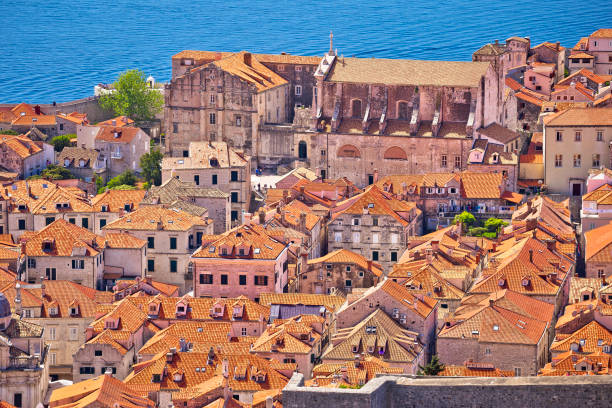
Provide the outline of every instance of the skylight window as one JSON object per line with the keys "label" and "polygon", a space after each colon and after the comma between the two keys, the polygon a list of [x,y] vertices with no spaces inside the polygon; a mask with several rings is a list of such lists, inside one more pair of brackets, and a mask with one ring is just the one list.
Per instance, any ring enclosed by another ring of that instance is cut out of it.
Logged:
{"label": "skylight window", "polygon": [[255,254],[260,254],[260,248],[255,248],[254,251]]}
{"label": "skylight window", "polygon": [[499,326],[498,325],[494,325],[493,328],[494,331],[499,331]]}

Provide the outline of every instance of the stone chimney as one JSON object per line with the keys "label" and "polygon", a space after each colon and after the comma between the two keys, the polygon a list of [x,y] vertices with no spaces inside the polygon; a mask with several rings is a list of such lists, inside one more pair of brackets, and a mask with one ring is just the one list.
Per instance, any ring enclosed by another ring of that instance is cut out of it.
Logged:
{"label": "stone chimney", "polygon": [[281,222],[284,226],[286,222],[286,210],[282,209],[281,209],[280,213],[281,217]]}
{"label": "stone chimney", "polygon": [[374,169],[373,178],[373,184],[376,184],[378,181],[379,177],[379,173],[377,169]]}
{"label": "stone chimney", "polygon": [[222,375],[226,378],[228,378],[229,374],[229,362],[227,358],[224,358],[222,362]]}
{"label": "stone chimney", "polygon": [[266,405],[264,406],[267,408],[273,408],[274,401],[272,396],[267,396],[265,402]]}
{"label": "stone chimney", "polygon": [[249,66],[253,65],[252,64],[252,57],[251,53],[245,52],[244,55],[244,63]]}
{"label": "stone chimney", "polygon": [[437,252],[439,248],[439,241],[437,240],[432,240],[431,243],[431,247],[434,252]]}
{"label": "stone chimney", "polygon": [[307,229],[306,226],[306,222],[307,214],[303,211],[301,211],[299,217],[299,227],[301,232],[306,233]]}
{"label": "stone chimney", "polygon": [[289,191],[285,189],[283,191],[283,201],[285,204],[289,202]]}
{"label": "stone chimney", "polygon": [[20,316],[21,316],[22,312],[21,293],[21,285],[17,282],[15,287],[16,291],[16,296],[14,301],[15,307],[15,313]]}
{"label": "stone chimney", "polygon": [[45,284],[45,277],[43,276],[40,277],[41,283],[40,285],[41,289],[41,297],[44,298],[46,297]]}
{"label": "stone chimney", "polygon": [[603,272],[601,277],[602,281],[602,287],[607,285],[606,280],[606,274],[604,273]]}
{"label": "stone chimney", "polygon": [[529,262],[532,263],[533,263],[533,249],[529,249]]}
{"label": "stone chimney", "polygon": [[259,223],[260,225],[264,225],[265,223],[266,216],[266,212],[261,208],[258,213]]}

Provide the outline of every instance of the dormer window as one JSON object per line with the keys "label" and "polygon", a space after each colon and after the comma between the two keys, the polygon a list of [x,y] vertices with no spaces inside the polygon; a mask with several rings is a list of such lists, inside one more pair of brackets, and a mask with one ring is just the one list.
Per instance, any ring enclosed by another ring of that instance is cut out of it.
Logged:
{"label": "dormer window", "polygon": [[78,306],[74,306],[70,308],[70,314],[71,316],[75,316],[79,314],[79,311]]}
{"label": "dormer window", "polygon": [[352,347],[352,351],[353,353],[357,353],[358,351],[358,345],[353,345]]}
{"label": "dormer window", "polygon": [[54,316],[58,315],[58,311],[57,307],[51,307],[49,310],[49,314],[52,316]]}
{"label": "dormer window", "polygon": [[109,209],[108,205],[102,205],[101,208],[101,212],[108,212],[109,210]]}
{"label": "dormer window", "polygon": [[132,209],[132,205],[131,203],[128,203],[124,204],[124,210],[127,211],[131,211]]}
{"label": "dormer window", "polygon": [[522,286],[525,287],[529,286],[530,282],[530,279],[528,277],[524,277],[521,282]]}
{"label": "dormer window", "polygon": [[70,165],[70,161],[67,157],[65,160],[64,158],[64,167],[69,167]]}
{"label": "dormer window", "polygon": [[153,374],[152,377],[152,382],[155,383],[160,383],[161,381],[161,375],[159,374]]}
{"label": "dormer window", "polygon": [[498,285],[501,287],[503,287],[504,286],[506,282],[505,278],[500,278],[498,281]]}

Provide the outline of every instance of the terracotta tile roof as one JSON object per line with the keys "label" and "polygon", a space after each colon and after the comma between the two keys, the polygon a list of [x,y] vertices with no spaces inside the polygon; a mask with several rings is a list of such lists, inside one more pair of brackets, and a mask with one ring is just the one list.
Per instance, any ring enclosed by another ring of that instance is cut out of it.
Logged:
{"label": "terracotta tile roof", "polygon": [[[59,153],[57,161],[58,161],[59,165],[66,167],[80,167],[80,159],[84,160],[84,167],[93,169],[100,155],[100,152],[94,149],[88,149],[80,147],[73,147],[67,146]],[[66,166],[66,160],[68,160],[68,166]]]}
{"label": "terracotta tile roof", "polygon": [[189,199],[193,197],[227,198],[230,195],[215,188],[206,188],[197,186],[193,183],[181,181],[176,178],[172,177],[160,186],[152,186],[150,190],[147,191],[145,196],[142,201],[143,204],[171,204],[178,199]]}
{"label": "terracotta tile roof", "polygon": [[246,167],[250,160],[250,158],[228,146],[226,142],[191,142],[189,146],[189,157],[180,158],[172,157],[164,157],[162,160],[162,169],[193,169],[216,168]]}
{"label": "terracotta tile roof", "polygon": [[506,52],[506,48],[505,44],[501,44],[497,43],[493,44],[492,43],[488,43],[483,46],[475,52],[474,51],[474,55],[491,55],[496,56],[504,54]]}
{"label": "terracotta tile roof", "polygon": [[577,50],[586,49],[588,44],[588,37],[582,37],[578,42],[572,49],[573,50]]}
{"label": "terracotta tile roof", "polygon": [[340,249],[329,253],[319,258],[308,260],[307,264],[330,263],[350,264],[357,265],[364,269],[371,271],[375,276],[380,277],[383,272],[380,264],[369,261],[361,255],[345,249]]}
{"label": "terracotta tile roof", "polygon": [[108,312],[95,320],[90,325],[94,333],[99,334],[106,330],[106,322],[109,320],[117,321],[116,329],[109,329],[109,334],[114,338],[120,338],[132,335],[146,323],[148,319],[147,313],[143,311],[133,302],[133,298],[126,298],[116,303],[112,309],[108,307]]}
{"label": "terracotta tile roof", "polygon": [[515,95],[517,98],[530,103],[537,106],[541,107],[543,103],[543,99],[538,98],[526,92],[525,91],[525,87],[521,92],[517,92]]}
{"label": "terracotta tile roof", "polygon": [[[375,288],[379,288],[389,296],[402,304],[406,304],[412,306],[419,315],[424,318],[427,318],[434,309],[437,304],[437,302],[429,296],[423,296],[420,298],[414,295],[414,292],[412,292],[405,287],[397,283],[390,279],[386,279]],[[363,294],[367,297],[367,293],[376,289],[370,289]]]}
{"label": "terracotta tile roof", "polygon": [[282,223],[283,217],[283,211],[284,213],[284,224],[296,228],[300,228],[300,219],[302,212],[305,216],[305,226],[308,231],[310,231],[318,224],[322,223],[322,218],[311,211],[311,209],[300,201],[295,200],[281,207],[280,212],[276,211],[274,215],[274,218]]}
{"label": "terracotta tile roof", "polygon": [[313,368],[312,379],[306,383],[306,386],[326,386],[335,381],[341,381],[353,386],[359,386],[363,385],[380,374],[402,374],[404,369],[397,367],[391,367],[390,364],[374,356],[361,356],[361,357],[350,360],[344,362],[319,364]]}
{"label": "terracotta tile roof", "polygon": [[17,118],[13,120],[12,125],[15,126],[52,126],[56,125],[56,115],[37,115],[27,114],[17,116]]}
{"label": "terracotta tile roof", "polygon": [[0,135],[0,149],[4,150],[5,149],[11,150],[24,159],[38,153],[42,151],[42,148],[38,146],[35,142],[24,136]]}
{"label": "terracotta tile roof", "polygon": [[584,233],[585,241],[585,260],[588,262],[603,263],[612,263],[612,223],[590,230]]}
{"label": "terracotta tile roof", "polygon": [[572,349],[572,343],[575,351],[585,354],[601,351],[604,345],[612,345],[612,333],[599,323],[596,321],[592,321],[568,336],[563,336],[563,339],[557,339],[551,344],[550,348],[551,352],[565,352]]}
{"label": "terracotta tile roof", "polygon": [[[423,351],[423,347],[418,340],[418,333],[407,330],[401,327],[382,310],[378,309],[354,327],[339,329],[332,337],[330,346],[322,356],[322,360],[352,360],[355,354],[361,353],[376,356],[384,361],[398,363],[414,363]],[[382,346],[382,354],[380,351]]]}
{"label": "terracotta tile roof", "polygon": [[581,82],[576,82],[569,85],[560,85],[556,86],[554,91],[550,94],[553,95],[564,92],[571,88],[573,88],[582,94],[590,100],[594,100],[595,96],[595,91],[585,87]]}
{"label": "terracotta tile roof", "polygon": [[138,133],[143,131],[139,128],[135,127],[125,127],[103,126],[98,126],[99,130],[96,136],[95,135],[95,140],[102,141],[117,143],[131,143]]}
{"label": "terracotta tile roof", "polygon": [[540,196],[532,199],[519,207],[512,215],[512,225],[530,221],[535,222],[538,228],[543,228],[559,240],[565,240],[569,242],[575,242],[575,234],[569,210],[569,203],[567,200],[558,203],[545,196]]}
{"label": "terracotta tile roof", "polygon": [[220,235],[216,240],[204,244],[191,256],[194,258],[207,258],[258,259],[277,259],[286,248],[285,244],[271,237],[262,226],[253,223],[250,225],[243,225],[235,228]]}
{"label": "terracotta tile roof", "polygon": [[511,130],[496,123],[492,123],[485,127],[477,129],[477,132],[485,136],[496,140],[504,144],[512,142],[520,137],[519,133]]}
{"label": "terracotta tile roof", "polygon": [[109,375],[101,375],[101,376],[59,388],[52,391],[49,402],[49,407],[54,408],[84,408],[93,406],[108,407],[122,407],[131,408],[142,407],[153,408],[156,406],[155,402],[147,398],[141,396],[130,387],[119,380]]}
{"label": "terracotta tile roof", "polygon": [[[103,193],[99,194],[92,198],[91,203],[96,212],[101,212],[103,205],[107,206],[106,212],[115,212],[132,211],[138,208],[139,204],[143,199],[146,193],[146,190],[108,190]],[[129,206],[129,210],[125,208]]]}
{"label": "terracotta tile roof", "polygon": [[[50,224],[27,239],[25,246],[25,255],[32,257],[60,256],[71,257],[75,249],[80,248],[84,251],[85,256],[97,256],[104,247],[104,238],[95,234],[84,228],[74,225],[63,219],[58,219]],[[45,246],[50,249],[45,250]]]}
{"label": "terracotta tile roof", "polygon": [[[601,84],[605,83],[608,79],[604,77],[594,73],[586,68],[582,68],[565,78],[558,82],[557,85],[568,85],[577,77],[584,77],[596,83]],[[576,58],[576,55],[571,56]],[[593,57],[588,56],[591,58]]]}
{"label": "terracotta tile roof", "polygon": [[261,335],[252,345],[251,352],[257,353],[258,352],[268,353],[273,352],[297,354],[310,354],[320,340],[325,321],[323,317],[308,315],[300,315],[284,320],[279,319],[274,321]]}
{"label": "terracotta tile roof", "polygon": [[271,70],[260,62],[255,55],[243,51],[210,63],[215,65],[222,70],[247,82],[255,86],[259,92],[266,91],[288,83],[285,79]]}
{"label": "terracotta tile roof", "polygon": [[556,254],[547,249],[547,245],[534,238],[522,238],[519,242],[512,238],[507,241],[515,242],[508,250],[500,252],[498,256],[493,255],[496,260],[492,262],[490,260],[488,269],[480,280],[476,282],[469,292],[474,293],[490,293],[505,289],[509,289],[513,291],[532,296],[557,295],[561,288],[561,283],[573,267],[573,263],[562,255]]}
{"label": "terracotta tile roof", "polygon": [[114,118],[113,118],[97,123],[97,126],[110,126],[120,128],[133,125],[135,121],[125,116],[119,116]]}
{"label": "terracotta tile roof", "polygon": [[22,113],[28,115],[35,115],[35,109],[31,105],[22,102],[18,104],[11,109],[11,112],[16,116],[20,116]]}
{"label": "terracotta tile roof", "polygon": [[584,52],[578,52],[576,53],[572,53],[569,57],[569,58],[573,58],[590,59],[594,59],[594,56],[586,53]]}
{"label": "terracotta tile roof", "polygon": [[546,364],[540,371],[538,375],[545,376],[591,375],[609,375],[611,366],[610,355],[599,351],[585,355],[571,350],[552,358],[552,362]]}
{"label": "terracotta tile roof", "polygon": [[51,190],[44,196],[42,196],[30,210],[30,213],[35,214],[56,214],[65,212],[90,213],[95,211],[88,199],[84,196],[78,196],[70,189],[58,186],[57,188]]}
{"label": "terracotta tile roof", "polygon": [[195,226],[205,226],[209,224],[206,221],[199,217],[194,216],[186,212],[176,209],[170,209],[159,206],[142,206],[137,209],[114,221],[106,225],[103,229],[107,231],[116,230],[122,230],[155,231],[159,230],[170,231],[186,231]]}
{"label": "terracotta tile roof", "polygon": [[70,114],[62,113],[58,113],[56,116],[57,118],[62,119],[69,121],[78,125],[81,125],[87,123],[86,114],[84,117],[75,112],[74,112]]}
{"label": "terracotta tile roof", "polygon": [[260,296],[260,304],[265,306],[276,305],[298,305],[296,304],[319,306],[323,306],[332,313],[336,311],[346,300],[344,297],[335,295],[312,294],[298,293],[262,293]]}
{"label": "terracotta tile roof", "polygon": [[[134,371],[128,375],[124,381],[128,386],[151,385],[153,390],[167,390],[176,391],[193,387],[223,373],[223,361],[227,360],[228,380],[228,385],[235,391],[253,392],[270,389],[283,389],[288,382],[288,378],[276,371],[270,361],[249,353],[227,354],[214,349],[207,353],[189,352],[178,352],[172,356],[171,362],[167,362],[168,358],[166,352],[160,353],[148,361],[134,367]],[[175,374],[180,371],[182,375],[175,378]],[[154,376],[159,377],[158,381],[152,381]],[[260,378],[256,382],[258,374]]]}
{"label": "terracotta tile roof", "polygon": [[[236,298],[193,298],[189,296],[184,296],[180,298],[159,295],[153,296],[138,296],[134,295],[129,298],[131,302],[137,305],[139,309],[146,313],[149,313],[149,306],[153,303],[159,303],[159,312],[154,319],[165,320],[172,320],[179,319],[203,321],[233,321],[233,311],[234,305],[238,307],[236,318],[245,321],[263,321],[268,319],[270,314],[270,308],[266,306],[259,304],[243,296]],[[177,316],[177,303],[187,305],[187,312],[184,316]],[[222,307],[223,311],[218,317],[211,315],[211,308],[216,305]]]}
{"label": "terracotta tile roof", "polygon": [[564,126],[568,126],[572,127],[579,126],[612,126],[612,107],[605,107],[601,108],[571,108],[546,117],[544,121],[545,126],[555,127]]}
{"label": "terracotta tile roof", "polygon": [[610,104],[607,102],[612,101],[612,93],[608,93],[608,94],[598,99],[594,102],[594,106],[597,107],[601,105],[602,106],[607,106]]}
{"label": "terracotta tile roof", "polygon": [[531,48],[534,49],[541,47],[545,47],[551,49],[552,51],[559,52],[565,50],[565,47],[559,45],[559,43],[545,42],[542,43],[534,47]]}
{"label": "terracotta tile roof", "polygon": [[144,344],[138,352],[139,355],[155,355],[161,352],[165,352],[172,347],[181,350],[181,339],[192,346],[191,351],[204,353],[209,351],[210,347],[220,345],[224,352],[241,352],[245,353],[249,352],[251,345],[258,338],[246,336],[242,336],[232,330],[232,321],[206,321],[202,322],[186,321],[181,321],[175,322],[166,328],[158,332]]}
{"label": "terracotta tile roof", "polygon": [[[142,284],[150,285],[151,286],[162,294],[166,296],[178,296],[179,286],[165,283],[150,279],[149,278],[141,279],[135,278],[137,279],[121,279],[117,280],[113,289],[114,292],[121,291],[129,291],[129,288],[133,288],[134,292],[128,292],[131,294],[139,292]],[[106,238],[107,237],[112,234],[106,234]],[[108,241],[107,246],[108,248]]]}
{"label": "terracotta tile roof", "polygon": [[[287,54],[253,54],[262,63],[290,64],[301,65],[317,65],[321,62],[321,57],[313,56],[303,56]],[[172,59],[176,59],[191,58],[208,62],[228,57],[234,53],[228,52],[202,51],[185,50],[173,55]]]}
{"label": "terracotta tile roof", "polygon": [[364,192],[346,200],[337,203],[336,207],[332,209],[332,220],[343,214],[363,215],[365,210],[372,215],[387,215],[392,217],[403,226],[407,226],[416,215],[416,204],[398,200],[388,193],[382,190],[377,185],[372,185]]}
{"label": "terracotta tile roof", "polygon": [[589,37],[598,38],[612,38],[612,29],[605,28],[601,28],[592,33]]}
{"label": "terracotta tile roof", "polygon": [[503,185],[503,175],[500,173],[486,173],[466,172],[462,172],[460,176],[461,177],[462,195],[466,198],[501,198],[502,192],[499,187]]}
{"label": "terracotta tile roof", "polygon": [[510,370],[501,370],[492,364],[484,363],[479,363],[467,362],[463,365],[445,365],[445,369],[436,375],[441,376],[464,377],[514,377],[514,372]]}
{"label": "terracotta tile roof", "polygon": [[490,62],[459,62],[369,58],[337,58],[326,80],[333,82],[364,83],[375,83],[393,85],[443,86],[456,87],[478,87],[481,79],[485,75],[490,66]]}
{"label": "terracotta tile roof", "polygon": [[121,354],[126,355],[129,350],[116,340],[117,335],[110,330],[104,330],[99,334],[86,342],[85,344],[105,344],[111,346]]}
{"label": "terracotta tile roof", "polygon": [[389,274],[388,278],[398,281],[411,292],[430,296],[435,299],[444,300],[457,300],[462,298],[465,294],[465,292],[451,283],[446,279],[432,266],[425,266],[419,269],[412,271],[407,271],[402,268],[405,264],[396,264],[393,271]]}
{"label": "terracotta tile roof", "polygon": [[496,305],[490,305],[472,309],[461,314],[458,310],[453,316],[447,317],[447,323],[439,334],[439,338],[471,339],[485,343],[519,344],[530,345],[535,345],[544,339],[549,322],[538,320],[523,314],[512,311]]}
{"label": "terracotta tile roof", "polygon": [[109,232],[104,235],[105,240],[106,248],[129,248],[136,249],[144,247],[147,242],[144,240],[135,237],[127,233],[113,233]]}

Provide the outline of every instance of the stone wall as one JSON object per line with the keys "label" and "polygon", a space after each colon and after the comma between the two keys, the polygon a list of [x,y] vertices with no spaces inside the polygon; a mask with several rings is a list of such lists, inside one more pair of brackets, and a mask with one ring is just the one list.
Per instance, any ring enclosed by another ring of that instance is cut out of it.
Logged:
{"label": "stone wall", "polygon": [[609,406],[612,402],[612,376],[533,377],[485,378],[417,378],[393,376],[385,376],[373,379],[360,389],[347,389],[303,387],[303,376],[295,373],[287,386],[283,390],[283,407],[288,408],[304,408],[316,406],[332,406],[336,408],[354,408],[445,407],[538,407],[573,408],[579,406]]}

